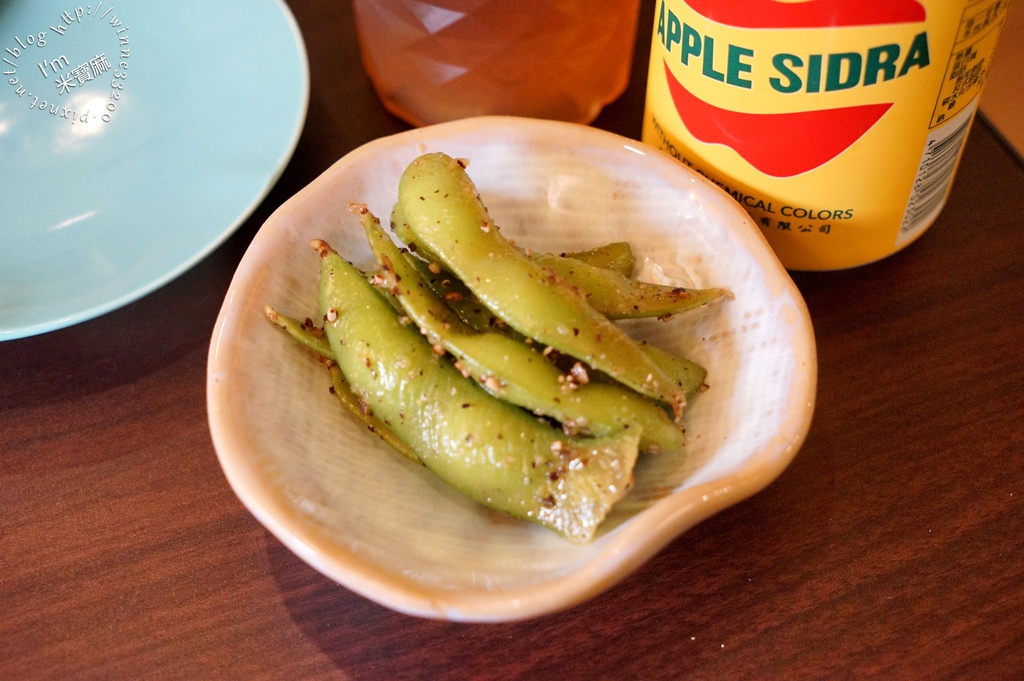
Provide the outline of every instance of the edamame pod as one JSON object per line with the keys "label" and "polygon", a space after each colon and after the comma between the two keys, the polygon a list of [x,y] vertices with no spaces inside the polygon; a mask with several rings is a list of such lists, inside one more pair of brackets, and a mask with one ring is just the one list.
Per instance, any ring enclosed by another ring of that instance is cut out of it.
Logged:
{"label": "edamame pod", "polygon": [[345,408],[386,444],[413,463],[422,463],[416,454],[405,441],[400,438],[397,434],[368,410],[351,389],[340,368],[335,362],[328,367],[332,381],[332,392]]}
{"label": "edamame pod", "polygon": [[642,347],[647,354],[669,375],[675,385],[682,389],[688,398],[707,387],[704,383],[708,372],[702,366],[688,359],[679,356],[647,343],[643,342]]}
{"label": "edamame pod", "polygon": [[367,406],[413,449],[419,459],[445,482],[486,506],[541,524],[576,542],[588,542],[615,502],[628,491],[638,451],[638,437],[628,434],[589,439],[569,437],[516,407],[494,398],[473,382],[465,379],[446,358],[439,356],[415,328],[402,324],[396,311],[362,274],[320,240],[312,242],[321,257],[320,305],[325,318],[325,331],[339,366],[354,391]]}
{"label": "edamame pod", "polygon": [[[613,270],[597,267],[571,257],[548,254],[531,254],[530,259],[542,266],[549,267],[560,277],[583,294],[590,306],[610,319],[624,319],[654,317],[667,317],[691,310],[716,300],[731,297],[731,291],[722,288],[692,289],[654,284],[630,279]],[[435,292],[444,297],[461,317],[475,328],[482,329],[499,323],[496,318],[455,275],[434,263],[421,262],[417,267]]]}
{"label": "edamame pod", "polygon": [[568,434],[603,435],[630,428],[640,436],[640,448],[645,451],[667,451],[683,446],[683,433],[655,403],[616,383],[591,383],[582,367],[565,375],[537,349],[515,338],[495,332],[478,332],[460,319],[431,289],[364,205],[352,204],[349,209],[357,213],[381,269],[381,284],[395,299],[433,346],[448,351],[457,359],[456,368],[475,379],[490,393],[510,403],[557,420]]}
{"label": "edamame pod", "polygon": [[[479,302],[468,288],[452,274],[439,267],[435,273],[425,261],[406,253],[405,260],[428,285],[436,296],[444,298],[447,306],[465,323],[478,332],[499,332],[521,340],[525,337],[511,329]],[[707,373],[702,366],[686,358],[679,357],[645,342],[640,342],[641,349],[650,356],[683,391],[688,399],[702,389]]]}
{"label": "edamame pod", "polygon": [[[569,252],[560,254],[525,252],[525,256],[542,267],[547,267],[585,296],[589,305],[596,311],[610,319],[622,319],[652,317],[665,317],[691,310],[718,299],[732,297],[731,291],[722,288],[690,289],[638,281],[629,277],[635,262],[631,247],[623,242],[616,242],[605,246],[579,252]],[[392,228],[403,242],[416,245],[416,251],[435,264],[440,258],[429,248],[418,242],[400,206],[396,205],[392,213]],[[456,290],[460,284],[456,276],[441,269],[438,273]]]}
{"label": "edamame pod", "polygon": [[719,288],[701,289],[691,289],[654,284],[630,279],[617,272],[592,265],[576,259],[548,254],[536,254],[530,259],[544,267],[548,267],[565,280],[580,289],[592,307],[610,319],[620,319],[650,317],[664,317],[689,311],[715,300],[732,296],[728,290]]}
{"label": "edamame pod", "polygon": [[623,330],[589,306],[583,296],[550,270],[533,262],[501,236],[482,203],[462,164],[445,154],[434,153],[420,156],[405,170],[399,183],[399,201],[402,217],[418,243],[426,247],[468,286],[484,304],[519,332],[585,362],[637,391],[668,404],[678,420],[685,405],[685,395]]}
{"label": "edamame pod", "polygon": [[625,277],[631,277],[635,266],[635,259],[631,245],[627,242],[613,242],[608,244],[583,251],[569,252],[563,252],[559,256],[584,262],[590,265],[617,272]]}
{"label": "edamame pod", "polygon": [[[548,257],[558,257],[567,258],[616,272],[627,278],[631,277],[635,264],[635,257],[629,242],[613,242],[605,245],[582,251],[563,252],[558,255],[547,253],[536,253],[528,250],[524,251],[525,255],[535,261]],[[393,207],[390,220],[392,229],[400,240],[425,259],[437,261],[437,256],[429,249],[416,242],[415,235],[406,221],[400,202]]]}
{"label": "edamame pod", "polygon": [[264,305],[264,313],[268,320],[286,332],[295,340],[323,358],[333,360],[333,355],[328,341],[321,328],[315,326],[310,318],[302,322],[280,313],[270,305]]}
{"label": "edamame pod", "polygon": [[280,313],[268,304],[264,309],[264,313],[271,322],[288,333],[292,338],[314,352],[327,366],[332,382],[331,391],[345,408],[358,420],[390,446],[411,461],[420,463],[414,452],[382,422],[370,413],[352,391],[336,363],[328,340],[322,328],[314,326],[309,318],[302,322]]}
{"label": "edamame pod", "polygon": [[[505,323],[478,300],[475,295],[454,275],[440,267],[435,263],[428,263],[413,255],[406,253],[404,258],[416,271],[436,296],[443,299],[462,321],[478,331],[498,330],[507,332],[511,331]],[[523,337],[515,332],[510,332],[512,336]]]}

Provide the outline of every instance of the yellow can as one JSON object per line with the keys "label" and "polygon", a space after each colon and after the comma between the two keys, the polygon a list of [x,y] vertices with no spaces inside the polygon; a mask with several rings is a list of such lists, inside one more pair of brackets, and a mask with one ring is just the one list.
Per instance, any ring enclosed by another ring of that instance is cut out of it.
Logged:
{"label": "yellow can", "polygon": [[946,201],[1010,0],[657,0],[642,141],[664,150],[719,185],[745,207],[788,269],[829,270],[862,265],[890,255],[914,241],[934,222]]}

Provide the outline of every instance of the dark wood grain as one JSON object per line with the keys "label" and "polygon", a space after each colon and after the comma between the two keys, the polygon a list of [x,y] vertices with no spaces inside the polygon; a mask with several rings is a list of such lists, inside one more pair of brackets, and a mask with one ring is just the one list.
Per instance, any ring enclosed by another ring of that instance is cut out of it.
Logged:
{"label": "dark wood grain", "polygon": [[[791,467],[762,493],[701,523],[608,593],[568,611],[517,624],[463,625],[409,618],[366,601],[317,574],[277,542],[244,510],[223,479],[211,444],[205,412],[205,361],[213,323],[235,266],[257,229],[273,210],[351,148],[407,127],[383,111],[360,65],[348,2],[295,0],[292,4],[307,41],[313,81],[308,120],[295,156],[272,193],[229,241],[185,275],[132,305],[69,329],[0,344],[0,679],[324,678],[351,679],[861,679],[1011,679],[1024,674],[1024,449],[1020,427],[1024,412],[1024,170],[982,122],[975,124],[948,208],[919,242],[892,258],[850,271],[794,275],[814,319],[820,356],[820,387],[816,416],[805,445]],[[625,96],[606,110],[594,125],[637,138],[641,124],[651,3],[645,3],[633,80]]]}

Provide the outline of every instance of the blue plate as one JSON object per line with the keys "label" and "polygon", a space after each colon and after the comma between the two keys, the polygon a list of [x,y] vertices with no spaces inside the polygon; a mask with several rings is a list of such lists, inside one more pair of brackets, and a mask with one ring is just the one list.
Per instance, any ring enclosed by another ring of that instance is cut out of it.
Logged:
{"label": "blue plate", "polygon": [[183,273],[225,240],[265,197],[293,153],[305,120],[309,91],[308,65],[300,32],[287,6],[279,0],[139,2],[77,4],[54,0],[8,0],[0,3],[0,302],[0,340],[31,336],[90,319],[136,300]]}

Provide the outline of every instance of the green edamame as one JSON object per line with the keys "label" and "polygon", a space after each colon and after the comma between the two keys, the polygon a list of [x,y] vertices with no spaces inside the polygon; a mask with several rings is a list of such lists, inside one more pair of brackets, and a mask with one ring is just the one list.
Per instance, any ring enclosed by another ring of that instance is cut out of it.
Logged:
{"label": "green edamame", "polygon": [[613,242],[608,244],[583,251],[569,252],[563,252],[559,256],[580,261],[596,267],[617,272],[625,277],[631,277],[635,266],[635,258],[631,245],[627,242]]}
{"label": "green edamame", "polygon": [[[546,267],[579,291],[594,310],[610,319],[621,319],[670,316],[691,310],[718,299],[731,297],[731,292],[724,288],[692,289],[648,283],[629,278],[627,273],[633,269],[635,260],[630,246],[614,243],[587,251],[559,254],[526,252],[525,256],[542,267]],[[453,274],[435,264],[439,258],[430,248],[420,245],[399,206],[392,212],[392,226],[399,238],[406,242],[417,244],[416,251],[426,258],[434,261],[439,280],[447,282],[454,294],[470,300],[467,287]],[[460,302],[457,312],[477,310],[467,321],[474,324],[492,315],[478,304],[474,308]]]}
{"label": "green edamame", "polygon": [[589,305],[610,319],[620,319],[650,317],[665,317],[689,311],[717,299],[730,296],[730,292],[722,288],[700,289],[691,289],[661,285],[632,280],[615,271],[595,266],[580,260],[548,254],[535,254],[531,259],[538,264],[548,268],[583,292]]}
{"label": "green edamame", "polygon": [[[499,332],[521,340],[526,338],[509,328],[502,320],[487,309],[457,277],[432,263],[428,263],[415,256],[404,254],[406,262],[415,269],[421,280],[425,282],[437,297],[444,298],[447,306],[465,323],[478,332]],[[688,399],[703,387],[706,369],[687,359],[673,355],[647,343],[640,343],[641,347],[669,376],[676,385],[680,386]],[[732,296],[726,289],[708,289],[699,291],[723,291],[722,297],[727,298]]]}
{"label": "green edamame", "polygon": [[264,313],[268,320],[285,331],[293,338],[323,358],[333,360],[333,355],[328,341],[321,327],[316,327],[310,318],[300,322],[300,321],[280,313],[270,305],[265,305]]}
{"label": "green edamame", "polygon": [[265,314],[270,321],[286,332],[294,339],[315,353],[328,368],[332,382],[331,391],[348,412],[395,450],[411,461],[420,463],[414,452],[394,432],[367,410],[354,393],[335,362],[334,354],[322,327],[316,327],[309,318],[301,322],[280,313],[268,304],[264,309]]}
{"label": "green edamame", "polygon": [[363,204],[349,204],[359,217],[380,269],[372,277],[353,267],[321,240],[312,242],[321,257],[320,306],[325,326],[289,318],[266,306],[267,317],[318,356],[331,373],[332,390],[348,411],[402,455],[429,468],[449,485],[488,507],[546,526],[575,542],[589,541],[611,508],[629,489],[638,452],[680,448],[684,435],[662,407],[670,407],[678,422],[686,399],[705,388],[706,371],[697,364],[630,338],[611,320],[644,316],[667,317],[731,294],[725,289],[688,290],[643,283],[631,278],[636,261],[629,243],[619,242],[575,253],[538,254],[505,240],[491,220],[462,164],[443,154],[424,154],[405,170],[392,216],[392,227],[414,255],[395,244]]}
{"label": "green edamame", "polygon": [[586,439],[567,436],[520,409],[493,397],[454,368],[450,361],[434,352],[429,342],[414,328],[404,324],[386,299],[359,272],[322,241],[312,243],[321,258],[320,306],[325,318],[325,331],[340,369],[361,401],[415,452],[420,461],[450,485],[483,504],[548,527],[575,542],[589,541],[612,506],[629,488],[638,451],[638,437],[628,434]]}
{"label": "green edamame", "polygon": [[672,380],[689,398],[707,387],[705,383],[707,372],[702,366],[688,359],[675,355],[653,345],[644,342],[640,344],[644,350],[665,372]]}
{"label": "green edamame", "polygon": [[444,154],[436,153],[420,156],[404,172],[399,184],[399,201],[401,217],[415,236],[417,243],[426,247],[468,286],[484,304],[519,332],[583,361],[635,390],[669,405],[678,420],[685,405],[685,395],[625,332],[587,304],[583,295],[545,268],[533,262],[502,237],[476,193],[475,187],[459,162]]}
{"label": "green edamame", "polygon": [[435,348],[439,347],[453,354],[457,360],[456,366],[465,376],[473,378],[493,395],[537,414],[558,420],[567,434],[605,435],[631,427],[640,437],[640,449],[646,451],[667,451],[683,446],[683,434],[660,407],[638,394],[616,383],[592,383],[581,367],[565,375],[538,349],[516,338],[489,330],[477,331],[464,322],[435,294],[364,205],[354,205],[349,208],[357,213],[381,268],[379,280]]}

